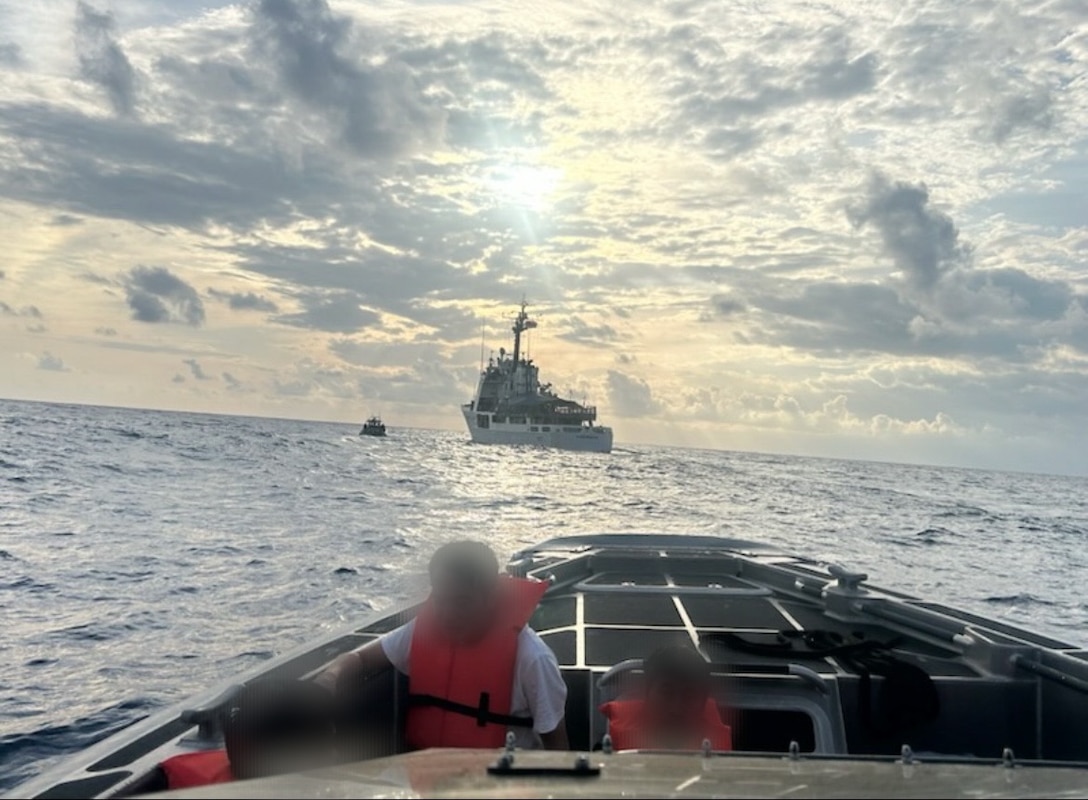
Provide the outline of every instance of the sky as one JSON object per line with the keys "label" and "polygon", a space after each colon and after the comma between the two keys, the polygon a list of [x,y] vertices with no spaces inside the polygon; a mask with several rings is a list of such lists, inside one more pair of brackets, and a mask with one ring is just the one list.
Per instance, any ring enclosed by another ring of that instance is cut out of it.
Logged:
{"label": "sky", "polygon": [[621,444],[634,442],[1088,474],[1088,5],[1082,1],[830,2],[382,0],[92,0],[0,0],[0,397],[352,421],[380,412],[389,424],[457,428],[479,372],[481,348],[511,347],[510,320],[523,295],[537,321],[530,348],[545,380],[594,404]]}

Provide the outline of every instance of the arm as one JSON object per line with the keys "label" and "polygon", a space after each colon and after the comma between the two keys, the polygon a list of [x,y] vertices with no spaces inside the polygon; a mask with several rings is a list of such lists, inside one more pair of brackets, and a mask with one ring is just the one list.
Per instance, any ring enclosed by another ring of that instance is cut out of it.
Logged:
{"label": "arm", "polygon": [[379,639],[368,643],[361,648],[341,655],[315,679],[317,683],[334,692],[341,680],[363,675],[368,676],[391,667],[392,663],[386,654]]}
{"label": "arm", "polygon": [[544,749],[549,750],[557,750],[566,751],[570,749],[568,738],[565,725],[565,718],[562,718],[555,729],[549,732],[540,734],[541,739]]}
{"label": "arm", "polygon": [[534,729],[540,737],[543,748],[550,750],[569,750],[569,743],[565,724],[565,711],[567,688],[554,654],[536,633],[526,628],[527,633],[519,639],[519,656],[523,647],[531,656],[520,663],[520,676],[534,723]]}

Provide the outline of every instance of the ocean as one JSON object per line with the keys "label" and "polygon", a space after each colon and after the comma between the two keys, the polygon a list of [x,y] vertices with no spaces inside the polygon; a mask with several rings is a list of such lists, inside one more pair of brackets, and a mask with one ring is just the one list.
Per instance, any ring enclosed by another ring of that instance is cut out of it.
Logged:
{"label": "ocean", "polygon": [[868,572],[872,582],[1010,621],[1080,644],[1088,642],[1088,601],[1080,583],[1088,574],[1088,481],[1078,478],[619,444],[611,455],[472,445],[463,433],[391,428],[387,439],[361,438],[355,425],[0,401],[0,771],[0,791],[159,708],[327,631],[336,630],[418,593],[427,558],[436,545],[455,538],[485,538],[502,556],[550,536],[602,531],[697,532],[759,541]]}

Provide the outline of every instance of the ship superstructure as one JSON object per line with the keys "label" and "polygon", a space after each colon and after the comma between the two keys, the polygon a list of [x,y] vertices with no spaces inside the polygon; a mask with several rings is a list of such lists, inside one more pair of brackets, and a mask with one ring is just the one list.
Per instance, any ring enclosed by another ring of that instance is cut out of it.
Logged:
{"label": "ship superstructure", "polygon": [[514,345],[512,354],[500,347],[499,357],[490,359],[481,373],[474,398],[461,407],[473,441],[489,444],[530,444],[567,449],[607,453],[611,451],[613,437],[611,428],[596,424],[597,408],[557,395],[549,384],[540,384],[538,367],[522,353],[522,334],[538,325],[529,317],[524,301],[513,325]]}

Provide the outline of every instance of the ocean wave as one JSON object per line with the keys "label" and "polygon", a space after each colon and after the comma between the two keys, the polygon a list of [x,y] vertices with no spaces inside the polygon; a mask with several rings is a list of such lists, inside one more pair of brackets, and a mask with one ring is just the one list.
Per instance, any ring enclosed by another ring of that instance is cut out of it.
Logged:
{"label": "ocean wave", "polygon": [[11,788],[39,771],[41,765],[64,755],[81,751],[141,719],[162,704],[152,699],[140,697],[127,700],[105,708],[67,724],[48,725],[26,733],[17,733],[0,736],[0,763],[5,767],[0,773],[0,790]]}

